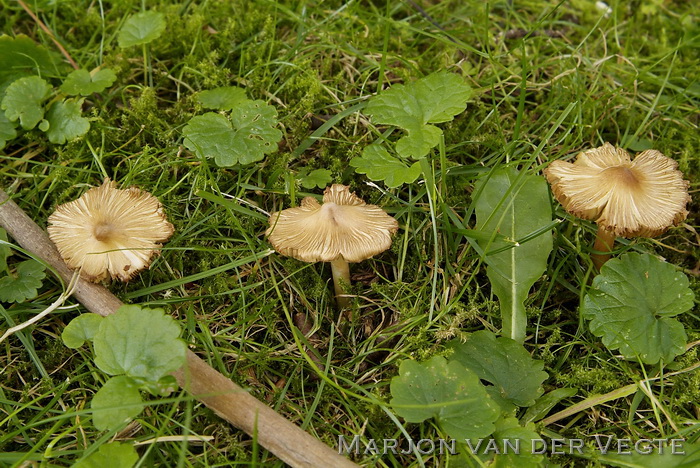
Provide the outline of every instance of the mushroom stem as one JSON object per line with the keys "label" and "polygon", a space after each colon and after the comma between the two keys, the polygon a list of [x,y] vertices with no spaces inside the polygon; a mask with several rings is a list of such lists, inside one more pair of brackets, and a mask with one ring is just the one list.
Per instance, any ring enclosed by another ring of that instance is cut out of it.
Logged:
{"label": "mushroom stem", "polygon": [[593,249],[599,252],[607,252],[605,253],[593,253],[591,257],[596,268],[600,270],[604,263],[610,259],[610,255],[609,252],[611,252],[615,241],[615,234],[601,226],[599,226],[597,231],[596,240]]}
{"label": "mushroom stem", "polygon": [[338,308],[343,309],[347,307],[349,303],[349,298],[344,296],[345,292],[344,284],[350,284],[350,271],[348,262],[342,258],[330,261],[334,283],[334,287]]}

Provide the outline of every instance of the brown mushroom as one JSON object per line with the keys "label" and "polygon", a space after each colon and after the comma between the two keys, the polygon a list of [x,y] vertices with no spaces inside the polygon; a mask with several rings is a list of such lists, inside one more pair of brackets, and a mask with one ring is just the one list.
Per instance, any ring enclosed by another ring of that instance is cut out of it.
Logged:
{"label": "brown mushroom", "polygon": [[128,281],[139,271],[149,266],[153,256],[174,231],[173,225],[167,221],[160,202],[152,195],[135,187],[122,190],[116,189],[116,183],[106,179],[101,186],[89,189],[78,199],[59,206],[49,218],[48,234],[69,268],[81,268],[81,274],[90,281],[97,282],[108,277]]}
{"label": "brown mushroom", "polygon": [[598,228],[592,259],[598,269],[608,260],[616,237],[654,237],[664,232],[671,226],[684,220],[688,213],[685,207],[690,198],[687,191],[689,183],[677,169],[677,163],[656,150],[647,150],[640,153],[632,161],[629,154],[624,150],[607,143],[600,147],[579,153],[574,163],[553,161],[544,172],[556,198],[568,212],[580,218],[596,221]]}
{"label": "brown mushroom", "polygon": [[272,213],[269,219],[270,226],[265,232],[274,249],[282,255],[289,256],[305,262],[330,262],[334,281],[334,285],[338,306],[342,308],[348,305],[348,298],[344,296],[343,283],[350,284],[349,262],[360,262],[388,249],[391,245],[393,235],[398,229],[398,222],[377,206],[367,204],[353,193],[350,193],[348,186],[336,184],[325,189],[322,204],[312,197],[302,199],[301,206]]}

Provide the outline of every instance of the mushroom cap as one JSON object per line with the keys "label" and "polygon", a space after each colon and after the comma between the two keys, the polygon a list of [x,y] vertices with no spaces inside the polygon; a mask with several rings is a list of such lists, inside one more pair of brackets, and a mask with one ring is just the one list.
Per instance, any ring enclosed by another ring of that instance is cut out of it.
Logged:
{"label": "mushroom cap", "polygon": [[544,172],[556,198],[568,212],[580,218],[594,220],[599,226],[621,237],[654,237],[664,232],[671,226],[684,220],[688,213],[685,207],[690,198],[687,191],[689,183],[677,169],[677,162],[655,150],[647,150],[637,155],[633,161],[625,150],[606,143],[600,147],[579,153],[574,163],[553,161]]}
{"label": "mushroom cap", "polygon": [[173,225],[168,222],[158,199],[150,194],[135,187],[122,190],[116,189],[116,183],[106,179],[101,186],[89,189],[78,199],[59,206],[49,218],[48,234],[69,268],[82,268],[81,274],[91,281],[97,282],[109,277],[127,282],[139,271],[149,266],[153,256],[174,231]]}
{"label": "mushroom cap", "polygon": [[398,229],[398,222],[376,205],[369,205],[349,191],[349,186],[334,184],[324,190],[323,204],[319,204],[312,196],[303,199],[300,206],[272,213],[269,219],[270,226],[265,233],[273,247],[280,254],[308,262],[327,262],[342,259],[348,262],[360,262],[388,249],[391,245],[391,237]]}

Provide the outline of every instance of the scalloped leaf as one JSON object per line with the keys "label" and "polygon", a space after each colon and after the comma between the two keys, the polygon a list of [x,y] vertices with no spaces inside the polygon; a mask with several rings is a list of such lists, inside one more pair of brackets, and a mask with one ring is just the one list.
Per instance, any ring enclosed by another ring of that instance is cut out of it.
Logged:
{"label": "scalloped leaf", "polygon": [[458,114],[465,110],[467,102],[473,92],[461,76],[441,70],[407,85],[398,84],[370,99],[365,111],[375,124],[385,124],[397,126],[407,131],[408,134],[397,141],[396,150],[400,156],[418,159],[425,157],[431,148],[439,143],[443,131],[432,124],[450,121]]}
{"label": "scalloped leaf", "polygon": [[16,269],[15,275],[11,274],[0,278],[0,301],[21,303],[34,298],[38,296],[38,290],[42,285],[42,280],[46,277],[44,265],[34,260],[30,259],[19,263]]}
{"label": "scalloped leaf", "polygon": [[105,317],[94,337],[95,364],[102,370],[111,375],[125,374],[141,382],[157,382],[164,376],[178,369],[185,363],[186,344],[179,338],[180,327],[174,319],[164,313],[163,309],[142,308],[137,305],[126,305],[119,308],[115,314]]}
{"label": "scalloped leaf", "polygon": [[604,264],[599,275],[595,277],[581,307],[581,315],[590,321],[589,326],[592,333],[601,338],[607,349],[618,350],[627,359],[639,359],[646,364],[655,364],[662,360],[667,363],[685,352],[687,337],[683,325],[674,317],[691,309],[694,304],[694,296],[686,276],[673,266],[649,254],[627,253],[616,259],[612,259]]}
{"label": "scalloped leaf", "polygon": [[8,142],[12,140],[17,137],[17,132],[15,129],[16,125],[7,118],[4,111],[0,111],[0,150],[4,149]]}
{"label": "scalloped leaf", "polygon": [[393,398],[390,403],[396,412],[408,422],[419,423],[431,417],[435,417],[447,434],[454,438],[460,439],[485,437],[491,434],[495,428],[494,423],[500,415],[499,407],[489,396],[476,374],[455,361],[449,363],[442,357],[436,356],[423,363],[407,360],[401,363],[398,376],[391,379],[390,389]]}
{"label": "scalloped leaf", "polygon": [[266,154],[277,151],[277,143],[282,137],[281,131],[276,128],[277,123],[277,113],[274,107],[266,104],[262,101],[253,101],[247,100],[238,104],[231,112],[230,120],[223,115],[211,112],[199,116],[193,117],[183,129],[184,141],[185,146],[202,158],[213,158],[219,167],[229,167],[237,164],[246,165],[263,159]]}
{"label": "scalloped leaf", "polygon": [[5,91],[5,95],[0,106],[5,112],[7,119],[12,122],[19,120],[23,129],[28,130],[32,129],[43,119],[44,113],[43,102],[49,95],[52,88],[45,80],[37,76],[31,76],[18,79],[10,84]]}
{"label": "scalloped leaf", "polygon": [[522,345],[507,337],[496,337],[491,331],[481,330],[471,334],[465,343],[455,340],[449,343],[454,352],[448,359],[458,362],[475,373],[481,379],[494,385],[486,388],[492,396],[507,411],[513,409],[512,405],[523,407],[531,406],[543,394],[542,384],[548,377],[547,373],[542,370],[544,366],[543,362],[539,360],[534,360]]}
{"label": "scalloped leaf", "polygon": [[63,101],[59,101],[52,104],[46,116],[46,120],[49,125],[45,131],[50,142],[57,144],[62,144],[75,139],[87,133],[90,127],[90,121],[82,116],[82,106],[84,98],[78,99],[68,99]]}
{"label": "scalloped leaf", "polygon": [[165,31],[166,25],[165,16],[161,13],[153,11],[149,11],[136,14],[127,19],[121,28],[118,35],[118,45],[123,48],[139,45],[147,44],[158,38]]}
{"label": "scalloped leaf", "polygon": [[307,173],[307,171],[304,167],[297,175],[298,180],[299,179],[302,186],[307,189],[320,188],[324,188],[329,185],[332,180],[332,171],[325,169],[316,169]]}
{"label": "scalloped leaf", "polygon": [[69,74],[61,85],[60,89],[63,93],[76,96],[77,95],[87,96],[93,93],[99,93],[112,85],[116,79],[115,73],[107,68],[93,70],[92,73],[83,69],[75,70]]}
{"label": "scalloped leaf", "polygon": [[384,147],[379,144],[372,144],[364,148],[361,157],[356,157],[351,160],[349,164],[354,167],[356,173],[366,174],[369,179],[376,181],[383,181],[388,187],[393,188],[398,187],[404,184],[411,183],[418,179],[422,172],[419,161],[409,166],[402,161],[390,155]]}

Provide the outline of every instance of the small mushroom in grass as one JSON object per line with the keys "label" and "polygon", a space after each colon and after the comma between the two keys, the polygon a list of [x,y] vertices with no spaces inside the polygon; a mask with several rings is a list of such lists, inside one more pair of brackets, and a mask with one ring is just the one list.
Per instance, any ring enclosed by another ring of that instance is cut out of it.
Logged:
{"label": "small mushroom in grass", "polygon": [[135,187],[122,190],[116,188],[116,183],[106,179],[101,186],[90,189],[78,199],[59,206],[49,218],[48,234],[69,268],[81,268],[81,274],[90,281],[97,282],[109,277],[127,282],[139,271],[149,266],[153,256],[174,231],[173,225],[168,222],[158,199],[150,194]]}
{"label": "small mushroom in grass", "polygon": [[591,256],[598,270],[608,260],[616,237],[654,237],[664,232],[671,226],[684,220],[688,213],[685,206],[690,200],[688,193],[689,182],[683,179],[683,174],[677,170],[677,163],[656,150],[647,150],[637,155],[633,161],[625,150],[606,143],[603,146],[579,153],[575,162],[553,161],[544,172],[556,198],[568,212],[582,219],[594,220],[599,225],[594,250],[599,251]]}
{"label": "small mushroom in grass", "polygon": [[353,193],[350,193],[348,186],[336,184],[324,189],[323,204],[319,204],[312,196],[302,199],[301,206],[272,213],[269,220],[270,226],[266,231],[269,241],[278,253],[307,262],[330,262],[332,271],[337,302],[340,309],[348,305],[348,298],[344,296],[343,283],[350,283],[349,262],[360,262],[388,249],[391,245],[393,235],[398,229],[398,222],[377,206],[367,204]]}

